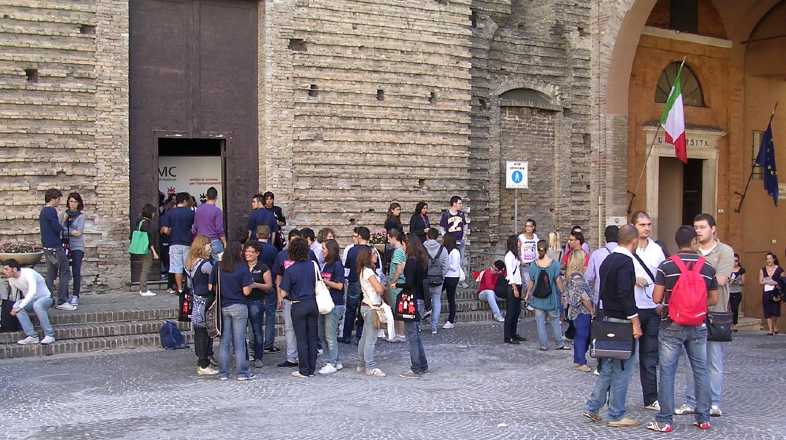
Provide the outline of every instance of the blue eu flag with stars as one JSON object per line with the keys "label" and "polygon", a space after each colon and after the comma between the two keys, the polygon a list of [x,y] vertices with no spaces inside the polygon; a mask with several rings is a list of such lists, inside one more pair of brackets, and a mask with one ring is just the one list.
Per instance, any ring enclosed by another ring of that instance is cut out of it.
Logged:
{"label": "blue eu flag with stars", "polygon": [[777,206],[779,195],[778,178],[776,168],[774,142],[772,132],[772,117],[767,128],[762,137],[758,154],[756,160],[756,164],[761,168],[763,180],[764,188],[773,199],[775,205]]}

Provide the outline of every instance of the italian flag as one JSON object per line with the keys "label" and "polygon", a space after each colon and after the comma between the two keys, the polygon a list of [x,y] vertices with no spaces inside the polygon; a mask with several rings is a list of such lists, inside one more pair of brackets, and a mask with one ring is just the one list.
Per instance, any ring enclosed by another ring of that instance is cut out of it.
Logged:
{"label": "italian flag", "polygon": [[667,143],[674,145],[676,157],[686,165],[688,161],[686,147],[685,122],[680,81],[682,68],[684,64],[684,59],[679,68],[664,109],[660,119],[660,123],[665,132],[665,139]]}

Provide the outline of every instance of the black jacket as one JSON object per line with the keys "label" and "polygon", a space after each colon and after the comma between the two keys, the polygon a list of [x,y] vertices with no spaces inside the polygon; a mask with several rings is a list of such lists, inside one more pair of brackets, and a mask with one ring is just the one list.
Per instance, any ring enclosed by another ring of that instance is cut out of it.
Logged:
{"label": "black jacket", "polygon": [[601,265],[599,270],[600,284],[600,294],[603,305],[604,316],[620,319],[631,319],[637,315],[634,290],[636,281],[635,270],[632,259],[627,255],[613,251]]}

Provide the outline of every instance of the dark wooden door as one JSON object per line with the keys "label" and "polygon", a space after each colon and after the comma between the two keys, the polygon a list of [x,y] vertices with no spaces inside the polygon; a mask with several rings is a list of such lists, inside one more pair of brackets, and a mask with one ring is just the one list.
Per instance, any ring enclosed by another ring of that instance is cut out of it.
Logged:
{"label": "dark wooden door", "polygon": [[164,137],[223,139],[225,163],[224,192],[228,239],[238,239],[242,236],[250,198],[258,189],[257,50],[257,2],[253,0],[135,0],[130,3],[130,144],[131,216],[133,221],[145,203],[158,204],[158,139]]}

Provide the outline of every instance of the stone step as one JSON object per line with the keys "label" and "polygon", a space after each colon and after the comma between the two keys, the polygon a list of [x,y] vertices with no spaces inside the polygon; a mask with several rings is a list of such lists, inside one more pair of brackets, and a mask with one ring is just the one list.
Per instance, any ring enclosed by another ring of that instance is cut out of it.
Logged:
{"label": "stone step", "polygon": [[740,317],[737,324],[736,329],[740,331],[760,331],[766,328],[762,326],[762,321],[760,318],[746,317]]}
{"label": "stone step", "polygon": [[[72,339],[83,339],[99,337],[119,336],[158,333],[162,324],[163,320],[158,320],[154,321],[145,321],[111,322],[82,324],[54,325],[56,341]],[[0,344],[14,344],[26,336],[22,331],[14,332],[0,333]],[[183,331],[190,330],[190,324],[186,323],[178,323],[179,328]]]}
{"label": "stone step", "polygon": [[[48,356],[69,353],[79,353],[118,349],[124,349],[140,347],[161,346],[159,334],[155,333],[99,337],[61,340],[49,345],[34,344],[30,345],[6,344],[0,346],[0,359],[41,356]],[[191,332],[183,332],[188,344],[192,343]]]}

